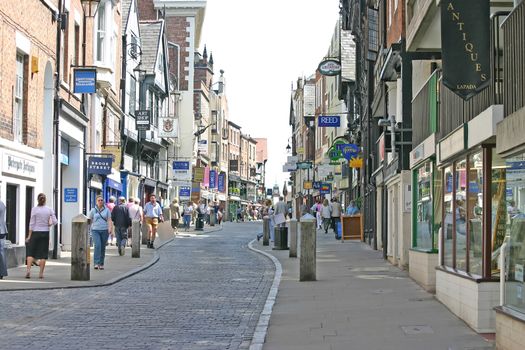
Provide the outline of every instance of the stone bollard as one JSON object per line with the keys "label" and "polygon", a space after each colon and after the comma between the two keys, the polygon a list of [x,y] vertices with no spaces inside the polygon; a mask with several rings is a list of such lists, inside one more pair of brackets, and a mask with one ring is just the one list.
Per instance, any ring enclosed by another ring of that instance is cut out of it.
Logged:
{"label": "stone bollard", "polygon": [[297,256],[297,241],[298,227],[298,223],[296,219],[290,219],[289,224],[290,231],[290,235],[289,248],[290,248],[289,253],[289,257],[293,257],[296,258]]}
{"label": "stone bollard", "polygon": [[270,230],[270,219],[268,216],[264,216],[266,217],[263,217],[263,246],[269,246]]}
{"label": "stone bollard", "polygon": [[208,225],[212,226],[215,226],[216,222],[216,215],[215,210],[214,208],[210,208],[210,215],[209,213],[210,217],[210,224]]}
{"label": "stone bollard", "polygon": [[149,237],[148,226],[146,223],[146,218],[144,218],[144,222],[141,226],[140,229],[142,234],[141,235],[141,243],[144,245],[146,245],[148,241]]}
{"label": "stone bollard", "polygon": [[140,258],[141,235],[141,224],[139,220],[134,220],[132,224],[132,258]]}
{"label": "stone bollard", "polygon": [[86,281],[90,281],[90,258],[91,260],[90,251],[88,229],[88,217],[82,214],[80,214],[72,219],[72,230],[71,235],[72,239],[71,252],[71,280]]}
{"label": "stone bollard", "polygon": [[316,281],[316,219],[309,214],[307,214],[300,218],[301,228],[301,244],[300,267],[300,281]]}

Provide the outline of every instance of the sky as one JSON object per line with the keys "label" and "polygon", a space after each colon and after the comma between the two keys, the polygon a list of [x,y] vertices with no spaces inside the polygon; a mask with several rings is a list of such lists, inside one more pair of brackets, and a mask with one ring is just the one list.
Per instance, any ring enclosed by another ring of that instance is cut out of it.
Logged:
{"label": "sky", "polygon": [[289,178],[289,173],[283,173],[282,168],[287,156],[286,148],[291,136],[291,128],[288,123],[289,117],[291,90],[299,77],[307,77],[314,73],[319,63],[327,53],[337,22],[339,11],[339,0],[207,0],[206,11],[199,49],[201,53],[206,44],[208,54],[213,53],[215,79],[220,76],[219,70],[223,68],[226,84],[225,88],[229,109],[229,119],[242,127],[242,132],[255,138],[262,137],[268,138],[268,154],[266,187],[271,187],[276,183],[281,188]]}

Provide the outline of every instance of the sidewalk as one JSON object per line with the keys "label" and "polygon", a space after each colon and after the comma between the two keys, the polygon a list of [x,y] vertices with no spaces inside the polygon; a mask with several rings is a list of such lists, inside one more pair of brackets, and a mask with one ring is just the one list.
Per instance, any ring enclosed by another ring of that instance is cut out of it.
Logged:
{"label": "sidewalk", "polygon": [[[18,290],[49,289],[75,288],[104,286],[113,284],[146,269],[156,263],[159,258],[156,250],[174,239],[175,235],[172,233],[162,234],[159,229],[158,237],[155,241],[155,245],[156,249],[148,249],[145,245],[141,245],[140,254],[140,258],[131,258],[131,248],[127,246],[125,256],[119,256],[117,247],[110,245],[106,247],[105,269],[102,271],[94,270],[93,259],[93,248],[91,248],[91,260],[90,281],[72,281],[70,277],[71,271],[70,252],[62,252],[61,256],[58,260],[47,259],[43,280],[38,279],[39,267],[34,265],[31,270],[31,279],[25,279],[26,266],[22,265],[8,270],[9,275],[0,281],[0,292]],[[208,233],[223,229],[220,226],[205,226],[204,231],[195,231],[192,227],[189,231],[179,230],[178,236],[182,237]]]}
{"label": "sidewalk", "polygon": [[468,327],[430,294],[426,292],[409,278],[406,271],[402,271],[383,260],[381,252],[372,250],[367,244],[356,241],[336,241],[332,232],[325,234],[320,229],[317,233],[317,282],[299,282],[299,258],[288,258],[289,251],[278,251],[262,245],[262,240],[252,242],[252,247],[276,257],[282,266],[282,275],[275,303],[272,310],[263,350],[303,350],[307,349],[316,350],[420,350],[493,349],[493,345]]}

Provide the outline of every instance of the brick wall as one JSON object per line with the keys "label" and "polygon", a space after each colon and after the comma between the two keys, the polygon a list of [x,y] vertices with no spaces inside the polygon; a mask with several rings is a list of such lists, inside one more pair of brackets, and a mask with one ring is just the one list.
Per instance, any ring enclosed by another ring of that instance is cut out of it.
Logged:
{"label": "brick wall", "polygon": [[[13,100],[16,76],[16,56],[17,52],[16,37],[17,30],[30,41],[30,51],[26,58],[27,62],[24,66],[24,72],[27,78],[25,89],[26,105],[24,109],[24,133],[23,138],[29,147],[42,148],[42,132],[43,128],[42,121],[43,109],[44,75],[46,64],[50,63],[54,69],[56,22],[52,21],[51,13],[40,1],[20,1],[14,7],[10,1],[0,1],[0,51],[2,55],[0,62],[0,115],[0,137],[13,141]],[[31,73],[31,63],[33,58],[38,60],[38,72]]]}
{"label": "brick wall", "polygon": [[[394,43],[399,42],[401,38],[405,38],[406,34],[405,33],[405,1],[397,0],[397,10],[395,4],[396,0],[388,0],[387,7],[387,47],[389,47]],[[390,27],[388,27],[388,19],[389,11],[391,12],[391,16],[392,20]]]}
{"label": "brick wall", "polygon": [[[179,45],[181,53],[177,53],[177,49],[170,49],[170,55],[169,59],[173,64],[171,65],[172,69],[172,73],[177,74],[177,63],[179,66],[179,72],[181,76],[179,80],[179,86],[180,90],[188,90],[188,84],[189,56],[188,48],[189,46],[187,41],[190,34],[188,30],[190,24],[185,17],[170,17],[166,19],[166,30],[168,41]],[[180,62],[177,62],[178,55],[180,55]]]}

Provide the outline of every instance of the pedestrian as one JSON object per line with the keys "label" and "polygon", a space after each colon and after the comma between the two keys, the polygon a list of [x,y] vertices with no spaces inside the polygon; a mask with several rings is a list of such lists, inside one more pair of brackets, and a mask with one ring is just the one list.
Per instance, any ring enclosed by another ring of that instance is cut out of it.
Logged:
{"label": "pedestrian", "polygon": [[286,205],[284,201],[284,197],[282,196],[280,197],[279,198],[279,202],[276,203],[274,216],[275,216],[274,220],[277,226],[284,227],[286,226],[286,216],[288,211]]}
{"label": "pedestrian", "polygon": [[[116,205],[116,197],[112,195],[111,195],[107,204],[106,205],[110,212],[110,214]],[[113,230],[115,228],[111,227],[109,232],[108,241],[107,243],[111,245],[113,245],[113,242],[115,238],[115,234]]]}
{"label": "pedestrian", "polygon": [[270,199],[268,199],[266,200],[267,210],[267,214],[270,220],[269,221],[270,241],[273,242],[274,240],[275,233],[274,229],[275,225],[274,208]]}
{"label": "pedestrian", "polygon": [[97,196],[96,200],[96,204],[94,208],[92,208],[89,214],[89,221],[91,225],[91,231],[94,243],[94,270],[104,270],[105,255],[106,249],[106,244],[112,224],[111,219],[111,213],[105,204],[102,196]]}
{"label": "pedestrian", "polygon": [[118,248],[118,252],[120,256],[125,255],[125,248],[127,243],[128,235],[128,229],[131,225],[131,221],[128,208],[126,204],[126,200],[122,195],[119,199],[119,203],[111,212],[111,219],[113,223],[114,227],[114,231],[116,236],[116,243]]}
{"label": "pedestrian", "polygon": [[190,227],[190,225],[193,213],[193,205],[191,202],[187,202],[184,207],[183,210],[183,218],[184,226],[186,229],[187,232]]}
{"label": "pedestrian", "polygon": [[328,232],[328,229],[330,225],[331,221],[331,213],[332,209],[329,203],[328,199],[325,198],[321,209],[321,215],[323,223],[323,229],[325,230],[325,234],[329,233]]}
{"label": "pedestrian", "polygon": [[338,201],[337,198],[333,198],[333,201],[331,205],[332,209],[331,212],[332,226],[335,236],[336,240],[338,238],[338,234],[337,232],[338,228],[338,223],[340,223],[340,217],[342,213],[342,209],[341,205]]}
{"label": "pedestrian", "polygon": [[157,230],[159,222],[163,222],[164,219],[161,207],[156,201],[156,197],[154,193],[150,195],[150,200],[144,207],[144,214],[146,221],[147,226],[148,224],[148,240],[147,247],[154,249],[154,241],[156,237]]}
{"label": "pedestrian", "polygon": [[27,259],[26,278],[30,279],[30,271],[35,259],[39,260],[39,268],[40,266],[39,278],[43,280],[46,261],[48,259],[49,245],[49,228],[54,225],[56,225],[58,221],[53,210],[45,205],[46,203],[46,196],[44,193],[40,193],[37,197],[38,204],[32,209],[30,218],[28,236],[26,240],[26,253]]}
{"label": "pedestrian", "polygon": [[6,207],[2,200],[0,200],[0,279],[2,279],[6,276],[8,276],[7,265],[7,260],[6,239],[7,235],[6,216]]}
{"label": "pedestrian", "polygon": [[359,209],[356,205],[354,200],[351,200],[349,203],[348,207],[346,209],[346,214],[349,215],[355,215],[359,213]]}
{"label": "pedestrian", "polygon": [[[129,206],[128,211],[131,222],[135,221],[139,221],[140,224],[142,224],[144,220],[142,207],[140,205],[140,200],[137,198],[135,198],[131,206]],[[128,243],[131,237],[132,239],[132,228],[130,227],[128,231]],[[139,240],[140,242],[140,237]]]}
{"label": "pedestrian", "polygon": [[129,197],[128,200],[128,201],[127,205],[128,209],[134,205],[134,199],[133,197]]}
{"label": "pedestrian", "polygon": [[180,219],[180,210],[179,206],[178,201],[177,199],[174,199],[170,205],[171,219],[171,225],[175,232],[178,232],[178,228]]}

